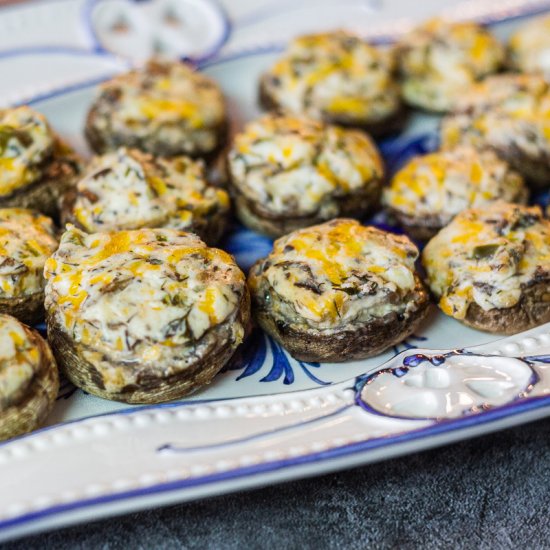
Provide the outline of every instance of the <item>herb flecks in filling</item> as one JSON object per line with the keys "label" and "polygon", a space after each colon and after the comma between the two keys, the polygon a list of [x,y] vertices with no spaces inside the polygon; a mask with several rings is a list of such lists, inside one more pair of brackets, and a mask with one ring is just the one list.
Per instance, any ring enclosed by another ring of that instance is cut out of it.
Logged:
{"label": "herb flecks in filling", "polygon": [[527,191],[521,176],[510,168],[506,162],[501,160],[491,151],[479,151],[469,146],[462,146],[446,151],[440,151],[423,156],[415,157],[394,176],[390,185],[385,192],[384,201],[387,205],[409,216],[419,217],[436,215],[441,217],[443,224],[448,223],[454,215],[469,207],[478,207],[500,199],[510,202],[526,202]]}
{"label": "herb flecks in filling", "polygon": [[393,78],[394,60],[390,51],[371,46],[356,36],[338,30],[338,32],[302,36],[292,41],[284,55],[263,78],[263,83],[268,93],[284,111],[291,113],[303,113],[314,118],[326,118],[352,121],[358,124],[381,121],[394,114],[400,107],[399,89]]}
{"label": "herb flecks in filling", "polygon": [[451,109],[464,91],[473,83],[487,75],[496,72],[504,62],[504,49],[495,37],[487,30],[475,23],[467,22],[449,22],[439,19],[432,19],[414,29],[400,40],[397,48],[400,71],[403,79],[403,94],[408,102],[431,110],[444,111]]}
{"label": "herb flecks in filling", "polygon": [[372,227],[365,227],[352,220],[341,219],[294,232],[276,241],[272,253],[256,265],[248,279],[253,293],[259,296],[259,300],[266,303],[277,321],[304,324],[310,327],[329,330],[361,324],[394,312],[400,315],[407,315],[409,309],[415,307],[413,296],[417,285],[414,264],[419,252],[408,238],[387,233]]}
{"label": "herb flecks in filling", "polygon": [[550,276],[550,221],[544,219],[539,207],[525,207],[503,203],[496,203],[483,209],[471,209],[460,214],[432,240],[423,251],[423,262],[426,268],[431,289],[440,299],[439,305],[445,313],[459,319],[464,319],[471,303],[475,303],[486,311],[498,308],[509,308],[515,306],[521,298],[524,288],[539,281],[547,280]]}
{"label": "herb flecks in filling", "polygon": [[0,314],[0,413],[19,402],[24,396],[26,391],[33,381],[35,376],[41,367],[41,354],[39,350],[29,337],[22,324],[13,317]]}
{"label": "herb flecks in filling", "polygon": [[115,152],[94,158],[82,180],[78,183],[76,199],[72,209],[75,219],[87,232],[133,229],[144,227],[161,227],[200,232],[209,222],[209,218],[217,213],[226,213],[229,209],[229,197],[225,191],[209,185],[206,180],[202,164],[187,157],[158,158],[130,149],[122,148]]}
{"label": "herb flecks in filling", "polygon": [[477,148],[488,146],[500,152],[508,151],[506,158],[510,157],[517,151],[534,159],[546,158],[550,150],[550,87],[542,76],[534,74],[504,74],[489,77],[469,89],[457,103],[455,113],[443,119],[441,129],[441,139],[443,148],[452,148],[460,144],[469,144]]}
{"label": "herb flecks in filling", "polygon": [[43,290],[45,285],[43,271],[46,260],[56,249],[58,244],[52,220],[34,211],[16,208],[0,209],[0,298],[10,298],[25,295],[29,295]]}
{"label": "herb flecks in filling", "polygon": [[184,63],[150,60],[143,69],[131,71],[116,77],[102,85],[99,95],[94,104],[95,113],[94,126],[108,140],[110,136],[118,136],[119,145],[124,137],[133,142],[138,139],[148,151],[159,148],[192,154],[209,152],[216,148],[219,140],[220,128],[225,122],[226,114],[223,95],[213,80]]}
{"label": "herb flecks in filling", "polygon": [[[89,356],[107,354],[112,361],[151,364],[168,354],[174,360],[173,354],[179,346],[182,361],[192,358],[198,341],[211,330],[223,323],[237,310],[245,288],[244,277],[231,256],[220,250],[208,247],[196,236],[168,229],[147,229],[89,234],[70,227],[61,240],[60,248],[47,262],[45,272],[48,283],[46,294],[46,307],[49,317],[53,315],[75,342],[86,346]],[[242,338],[243,330],[241,326],[236,337]]]}
{"label": "herb flecks in filling", "polygon": [[245,197],[275,215],[290,217],[316,215],[320,218],[327,219],[339,215],[338,199],[354,193],[370,190],[374,196],[383,176],[382,160],[375,146],[368,136],[358,130],[349,130],[311,120],[287,116],[283,117],[268,115],[247,125],[244,131],[237,135],[229,160],[233,183]]}
{"label": "herb flecks in filling", "polygon": [[44,116],[25,106],[16,108],[0,110],[0,196],[8,196],[19,189],[37,181],[42,175],[41,164],[53,153],[54,136]]}

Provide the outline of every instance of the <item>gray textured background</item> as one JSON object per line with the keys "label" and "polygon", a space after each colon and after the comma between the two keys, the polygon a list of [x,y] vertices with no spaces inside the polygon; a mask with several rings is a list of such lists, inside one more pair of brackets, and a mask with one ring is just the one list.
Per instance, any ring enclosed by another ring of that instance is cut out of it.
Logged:
{"label": "gray textured background", "polygon": [[40,535],[5,544],[5,550],[83,548],[123,549],[132,548],[287,548],[364,547],[368,545],[377,548],[550,548],[550,418],[495,434],[422,453],[322,477],[135,514]]}

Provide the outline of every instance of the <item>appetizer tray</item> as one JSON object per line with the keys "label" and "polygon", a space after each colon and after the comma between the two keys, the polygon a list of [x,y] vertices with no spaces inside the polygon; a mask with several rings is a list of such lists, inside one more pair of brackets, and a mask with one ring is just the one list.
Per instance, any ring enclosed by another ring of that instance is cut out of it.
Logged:
{"label": "appetizer tray", "polygon": [[[337,364],[321,364],[294,360],[273,339],[256,330],[209,387],[182,401],[157,406],[129,406],[92,397],[63,380],[57,402],[45,428],[0,445],[0,540],[82,521],[355,466],[498,430],[550,414],[550,324],[505,339],[471,329],[444,315],[434,305],[428,319],[414,335],[376,358]],[[190,33],[174,36],[166,33],[152,8],[161,2],[107,2],[99,0],[55,0],[0,9],[0,68],[6,77],[0,84],[0,102],[5,105],[29,104],[46,116],[60,135],[84,155],[89,155],[81,130],[97,83],[151,54],[157,36],[168,36],[164,49],[170,53],[193,58],[201,69],[219,82],[229,102],[234,128],[259,115],[256,98],[259,75],[274,62],[283,44],[294,34],[342,25],[375,39],[391,39],[427,16],[441,12],[441,3],[434,0],[413,6],[403,1],[293,2],[225,2],[225,6],[204,0],[175,0],[163,3],[189,14]],[[487,21],[504,37],[516,20],[550,8],[550,2],[507,2],[446,2],[446,16]],[[417,114],[400,136],[378,142],[390,173],[414,155],[435,149],[438,118]],[[220,247],[232,253],[244,271],[271,250],[271,240],[235,224]],[[123,38],[108,35],[115,17],[124,17],[129,26]],[[385,392],[396,376],[411,378],[407,391]],[[379,214],[370,222],[385,228],[387,220]],[[545,205],[549,198],[542,194],[536,200]]]}

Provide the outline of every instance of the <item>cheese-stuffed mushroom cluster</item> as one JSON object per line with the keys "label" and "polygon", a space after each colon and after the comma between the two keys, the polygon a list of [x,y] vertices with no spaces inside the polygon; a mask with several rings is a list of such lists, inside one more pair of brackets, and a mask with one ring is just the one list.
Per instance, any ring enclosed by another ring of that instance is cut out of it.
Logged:
{"label": "cheese-stuffed mushroom cluster", "polygon": [[[158,58],[102,83],[88,111],[83,132],[95,155],[86,167],[41,114],[26,106],[0,110],[0,440],[29,431],[43,423],[53,404],[59,384],[57,366],[78,387],[95,396],[131,403],[158,403],[179,398],[210,384],[256,324],[300,361],[340,362],[378,354],[413,334],[429,315],[431,295],[444,314],[472,327],[495,333],[514,333],[550,321],[550,222],[539,207],[527,206],[530,194],[541,204],[537,193],[550,183],[550,51],[548,17],[520,27],[505,48],[489,30],[475,23],[431,20],[403,35],[394,46],[376,46],[345,30],[297,36],[257,83],[260,104],[268,113],[247,122],[230,138],[228,114],[223,92],[215,81],[186,63]],[[387,180],[382,156],[372,138],[399,131],[412,107],[446,115],[440,123],[440,149],[411,159]],[[230,254],[212,244],[233,249],[225,237],[234,222],[232,212],[248,228],[277,239],[270,254],[254,263],[247,277]],[[39,323],[45,315],[49,343],[22,322]],[[397,221],[407,236],[386,231],[385,221]],[[422,253],[410,238],[427,243]],[[389,218],[378,217],[382,206]]]}

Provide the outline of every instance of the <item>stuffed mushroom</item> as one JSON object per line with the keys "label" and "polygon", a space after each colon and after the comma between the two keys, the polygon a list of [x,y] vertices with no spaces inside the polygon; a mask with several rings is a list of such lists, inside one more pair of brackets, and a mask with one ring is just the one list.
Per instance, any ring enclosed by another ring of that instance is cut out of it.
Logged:
{"label": "stuffed mushroom", "polygon": [[234,197],[237,214],[243,223],[253,229],[272,236],[279,236],[294,230],[340,216],[363,217],[378,205],[384,171],[381,158],[371,139],[363,132],[325,124],[321,122],[287,116],[268,115],[249,124],[242,133],[236,136],[235,143],[229,157],[230,189]]}
{"label": "stuffed mushroom", "polygon": [[39,334],[9,315],[0,314],[0,441],[31,431],[42,424],[52,408],[58,392],[59,384],[57,367],[49,346]]}
{"label": "stuffed mushroom", "polygon": [[88,234],[70,226],[61,239],[60,249],[46,262],[46,307],[48,332],[51,344],[60,366],[74,384],[97,396],[130,403],[155,403],[178,398],[208,384],[229,359],[243,339],[249,320],[249,296],[244,275],[226,252],[206,246],[197,236],[171,229],[146,229]]}
{"label": "stuffed mushroom", "polygon": [[93,159],[84,176],[65,198],[63,206],[63,220],[74,224],[89,233],[149,227],[164,227],[194,232],[210,244],[215,243],[225,231],[230,208],[228,194],[223,190],[210,185],[206,181],[202,163],[185,156],[166,158],[155,157],[137,150],[121,148],[115,152],[104,154]]}
{"label": "stuffed mushroom", "polygon": [[394,176],[389,187],[384,192],[384,202],[388,210],[404,228],[411,237],[421,240],[427,240],[435,235],[437,231],[449,223],[456,214],[470,207],[482,207],[498,200],[525,204],[528,197],[528,191],[521,176],[490,150],[476,151],[473,147],[465,145],[451,150],[440,151],[414,158]]}
{"label": "stuffed mushroom", "polygon": [[509,56],[509,63],[512,68],[521,72],[540,72],[546,75],[550,75],[550,16],[543,16],[545,17],[536,18],[523,25],[511,36],[508,44]]}
{"label": "stuffed mushroom", "polygon": [[251,269],[248,280],[256,318],[261,327],[284,346],[297,359],[308,361],[327,361],[336,362],[367,357],[378,353],[404,339],[414,331],[428,311],[428,295],[415,269],[418,250],[407,237],[394,235],[372,227],[364,227],[354,220],[336,219],[321,225],[299,230],[277,240],[270,255],[256,263]]}
{"label": "stuffed mushroom", "polygon": [[26,106],[0,110],[0,207],[19,207],[36,209],[54,218],[58,215],[58,203],[61,196],[75,183],[80,170],[79,158],[54,133],[43,115]]}
{"label": "stuffed mushroom", "polygon": [[443,148],[452,148],[461,143],[467,143],[477,148],[490,148],[536,186],[547,187],[550,180],[550,87],[540,75],[504,74],[489,77],[482,82],[475,84],[460,100],[454,113],[443,119],[441,127],[441,142]]}
{"label": "stuffed mushroom", "polygon": [[188,155],[203,158],[215,169],[220,169],[219,155],[225,145],[228,124],[224,99],[221,90],[213,80],[202,74],[193,70],[189,65],[178,62],[151,60],[143,67],[118,76],[103,84],[88,113],[86,124],[86,136],[91,147],[98,154],[124,146],[138,149],[160,156]]}
{"label": "stuffed mushroom", "polygon": [[373,47],[354,35],[342,31],[302,36],[292,41],[282,58],[260,79],[260,103],[267,109],[289,114],[297,114],[341,125],[361,128],[377,135],[385,134],[398,130],[404,121],[404,116],[399,89],[394,77],[394,59],[390,50]]}
{"label": "stuffed mushroom", "polygon": [[443,312],[472,327],[494,333],[513,334],[550,321],[550,221],[543,218],[539,207],[529,207],[499,202],[481,209],[471,209],[458,214],[451,223],[437,234],[424,249],[422,258],[427,274],[430,288],[439,301],[439,305]]}
{"label": "stuffed mushroom", "polygon": [[401,76],[403,97],[408,104],[428,111],[443,112],[451,110],[462,93],[474,82],[499,70],[504,60],[504,48],[490,32],[477,24],[469,22],[449,22],[439,19],[433,19],[412,30],[401,39],[397,46],[397,57],[399,61],[399,71]]}
{"label": "stuffed mushroom", "polygon": [[0,312],[12,315],[25,323],[34,324],[44,319],[44,294],[45,280],[43,274],[44,266],[49,256],[57,249],[58,243],[54,226],[52,220],[34,211],[16,208],[0,208]]}

